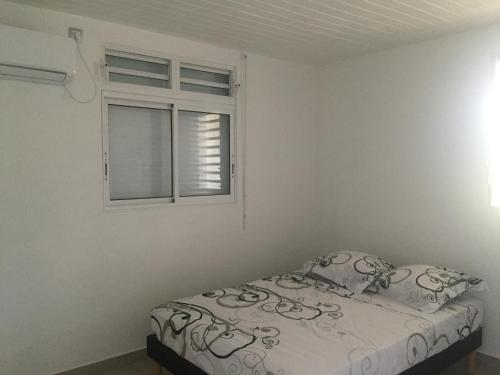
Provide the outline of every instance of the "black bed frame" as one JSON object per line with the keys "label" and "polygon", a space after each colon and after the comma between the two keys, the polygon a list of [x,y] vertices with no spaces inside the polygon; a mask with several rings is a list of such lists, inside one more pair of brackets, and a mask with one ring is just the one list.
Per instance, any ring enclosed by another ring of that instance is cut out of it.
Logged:
{"label": "black bed frame", "polygon": [[[482,327],[463,339],[453,344],[448,348],[403,372],[401,375],[425,375],[436,374],[448,367],[455,362],[476,350],[482,343]],[[154,335],[147,336],[147,352],[148,356],[157,362],[161,367],[166,369],[176,375],[208,375],[203,371],[190,362],[180,356],[171,349],[160,343]]]}

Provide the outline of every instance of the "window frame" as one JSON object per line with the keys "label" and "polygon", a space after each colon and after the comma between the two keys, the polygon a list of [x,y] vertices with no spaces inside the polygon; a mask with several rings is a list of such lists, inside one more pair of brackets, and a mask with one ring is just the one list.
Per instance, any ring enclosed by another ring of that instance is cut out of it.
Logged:
{"label": "window frame", "polygon": [[[117,90],[126,93],[142,93],[146,95],[163,95],[167,91],[173,91],[178,84],[177,62],[175,57],[173,55],[157,51],[150,51],[139,48],[112,43],[103,43],[101,50],[101,67],[103,83],[103,88],[106,90]],[[134,84],[112,81],[109,80],[109,72],[106,63],[106,52],[110,50],[119,53],[137,55],[142,55],[152,60],[156,59],[169,61],[169,87],[165,88],[148,86],[143,86]]]}
{"label": "window frame", "polygon": [[[214,96],[229,97],[234,97],[234,78],[233,76],[234,72],[230,69],[220,67],[213,66],[207,66],[194,63],[188,59],[181,59],[179,62],[179,90],[183,92],[188,92],[201,94]],[[227,74],[229,79],[227,84],[213,82],[189,78],[182,78],[181,71],[183,68],[207,72],[222,74]],[[208,94],[201,92],[182,90],[182,83],[192,84],[206,87],[215,88],[222,88],[228,90],[229,95],[224,95]]]}
{"label": "window frame", "polygon": [[[165,57],[151,56],[146,54],[128,51],[118,50],[110,48],[105,48],[104,56],[105,76],[107,82],[120,83],[128,85],[133,85],[137,86],[137,84],[132,84],[114,81],[110,80],[110,74],[120,74],[137,77],[163,80],[167,82],[167,87],[159,89],[170,89],[172,85],[172,62],[170,58]],[[162,64],[167,67],[167,74],[152,73],[143,71],[124,68],[120,68],[108,65],[106,61],[106,56],[112,56],[122,58],[151,63]],[[144,86],[147,87],[155,87],[153,86]]]}
{"label": "window frame", "polygon": [[[213,104],[197,103],[199,104],[185,103],[180,103],[174,106],[173,113],[173,153],[175,161],[173,165],[173,181],[174,201],[183,204],[195,204],[214,203],[235,202],[235,197],[236,160],[235,145],[235,124],[236,118],[234,109],[218,107],[215,110]],[[230,143],[229,154],[230,160],[229,164],[230,172],[230,194],[218,195],[184,196],[180,196],[179,181],[179,166],[177,162],[179,158],[178,141],[179,129],[178,111],[189,111],[210,113],[223,114],[229,115],[229,137]]]}
{"label": "window frame", "polygon": [[[108,207],[146,205],[164,203],[172,203],[174,200],[174,196],[161,198],[146,198],[128,199],[112,200],[111,196],[109,172],[109,124],[108,105],[121,105],[131,107],[161,109],[170,110],[172,118],[172,133],[171,138],[173,138],[173,106],[166,103],[157,102],[146,100],[141,100],[138,98],[125,98],[119,95],[107,96],[103,95],[102,99],[103,125],[102,133],[103,145],[104,197],[107,208]],[[172,168],[172,172],[174,163],[173,142],[171,148]],[[172,179],[172,190],[174,184]]]}
{"label": "window frame", "polygon": [[[232,203],[236,202],[236,155],[236,104],[224,103],[213,101],[202,101],[190,100],[172,95],[154,96],[125,92],[102,90],[102,152],[103,158],[102,162],[104,199],[104,208],[120,208],[187,205],[196,204],[209,204]],[[108,108],[110,104],[133,106],[149,108],[168,109],[172,111],[172,144],[171,148],[172,156],[172,186],[173,192],[172,197],[110,200],[109,167],[109,149]],[[225,114],[229,115],[230,163],[230,194],[220,195],[191,196],[187,197],[179,196],[179,165],[178,132],[179,127],[178,112],[181,110],[200,112]]]}
{"label": "window frame", "polygon": [[[106,209],[189,205],[234,203],[237,201],[238,177],[237,169],[238,163],[238,105],[235,84],[239,71],[237,66],[150,50],[113,43],[102,43],[101,50],[102,62],[101,66],[102,72],[101,102],[102,108],[102,169],[104,197],[104,205]],[[109,178],[105,175],[109,156],[107,100],[115,100],[140,103],[144,106],[153,105],[172,105],[172,180],[173,198],[166,198],[135,199],[110,201]],[[230,123],[230,194],[183,197],[179,196],[178,135],[178,110],[228,114]],[[106,50],[142,55],[162,59],[169,60],[170,76],[170,88],[153,87],[109,81],[105,61]],[[189,92],[180,89],[180,75],[181,63],[201,66],[230,72],[230,96],[226,96],[195,92]]]}

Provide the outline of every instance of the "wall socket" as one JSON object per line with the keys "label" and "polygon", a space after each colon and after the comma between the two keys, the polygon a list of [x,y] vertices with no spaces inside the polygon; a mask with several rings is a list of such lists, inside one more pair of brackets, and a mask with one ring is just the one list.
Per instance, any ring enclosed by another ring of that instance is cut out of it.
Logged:
{"label": "wall socket", "polygon": [[70,27],[68,29],[68,37],[75,40],[76,42],[76,43],[80,44],[82,42],[83,38],[83,30],[78,28]]}

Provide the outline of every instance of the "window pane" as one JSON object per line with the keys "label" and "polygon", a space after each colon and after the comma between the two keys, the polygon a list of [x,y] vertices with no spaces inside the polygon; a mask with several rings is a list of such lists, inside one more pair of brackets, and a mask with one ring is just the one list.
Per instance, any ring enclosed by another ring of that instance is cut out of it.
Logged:
{"label": "window pane", "polygon": [[211,94],[217,95],[228,96],[230,95],[229,90],[228,88],[223,88],[206,86],[181,82],[181,90],[185,91],[196,92]]}
{"label": "window pane", "polygon": [[170,88],[170,64],[169,60],[147,56],[139,55],[131,53],[117,51],[107,50],[105,56],[109,81],[125,83],[146,86],[165,88]]}
{"label": "window pane", "polygon": [[154,87],[165,88],[169,88],[169,81],[165,80],[161,80],[152,78],[142,77],[136,76],[110,72],[109,77],[110,81],[123,83],[140,85]]}
{"label": "window pane", "polygon": [[186,111],[179,111],[179,180],[180,196],[226,195],[230,194],[230,130],[229,115],[210,113]]}
{"label": "window pane", "polygon": [[171,197],[172,193],[171,123],[171,111],[166,109],[159,109],[117,105],[108,105],[109,167],[110,199],[114,200]]}
{"label": "window pane", "polygon": [[181,70],[180,73],[182,78],[189,78],[201,80],[205,81],[218,83],[229,84],[229,77],[230,77],[229,73],[224,74],[222,73],[209,72],[207,71],[193,69],[181,66]]}
{"label": "window pane", "polygon": [[215,95],[227,96],[231,95],[230,87],[231,79],[231,70],[223,70],[196,65],[181,63],[180,76],[180,87],[182,91],[198,92]]}
{"label": "window pane", "polygon": [[135,59],[110,55],[106,55],[105,57],[107,65],[114,67],[127,69],[159,74],[169,75],[168,63],[166,62],[162,64],[160,63],[155,63],[138,59]]}

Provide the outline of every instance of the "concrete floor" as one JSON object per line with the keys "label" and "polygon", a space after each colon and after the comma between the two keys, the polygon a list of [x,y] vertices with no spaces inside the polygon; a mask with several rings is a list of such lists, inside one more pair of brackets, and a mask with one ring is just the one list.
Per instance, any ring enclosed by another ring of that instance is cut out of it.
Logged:
{"label": "concrete floor", "polygon": [[[149,375],[154,374],[155,363],[147,357],[145,351],[140,351],[122,357],[113,359],[83,368],[66,372],[59,375]],[[500,360],[494,359],[490,357],[478,354],[478,359],[479,373],[476,375],[500,375]],[[465,361],[461,360],[439,375],[467,375]],[[164,371],[164,375],[172,375],[168,372]]]}

